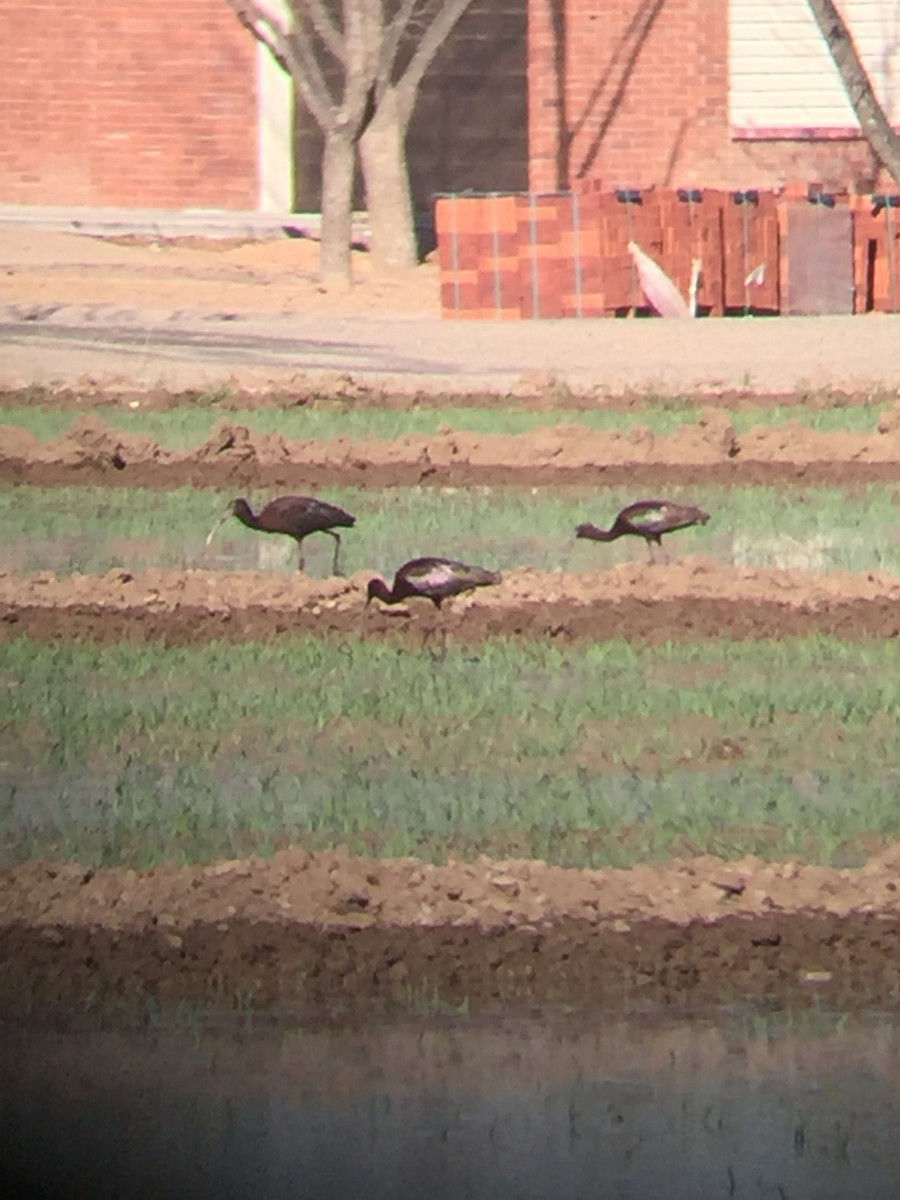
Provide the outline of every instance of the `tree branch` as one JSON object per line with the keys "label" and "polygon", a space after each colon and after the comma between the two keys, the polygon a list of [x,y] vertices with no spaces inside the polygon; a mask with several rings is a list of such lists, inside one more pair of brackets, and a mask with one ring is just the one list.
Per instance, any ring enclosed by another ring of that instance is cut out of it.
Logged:
{"label": "tree branch", "polygon": [[321,128],[327,131],[334,126],[335,109],[337,102],[324,74],[312,30],[294,11],[298,18],[287,40],[292,56],[292,75],[305,103]]}
{"label": "tree branch", "polygon": [[379,82],[390,82],[400,45],[414,14],[418,0],[401,0],[400,6],[392,18],[384,26],[384,32],[378,68],[378,76]]}
{"label": "tree branch", "polygon": [[335,59],[342,63],[345,63],[345,42],[343,32],[322,0],[291,0],[292,7],[298,15],[300,6],[305,3],[309,10],[309,19],[316,32]]}
{"label": "tree branch", "polygon": [[895,181],[900,182],[900,136],[894,131],[886,114],[874,91],[868,72],[861,61],[848,28],[833,0],[807,0],[807,4],[825,41],[845,88],[849,101],[860,124],[862,133],[879,159]]}
{"label": "tree branch", "polygon": [[398,101],[405,112],[410,112],[418,89],[435,56],[473,0],[444,0],[420,37],[415,51],[396,86]]}
{"label": "tree branch", "polygon": [[226,4],[231,8],[241,25],[249,31],[253,37],[267,47],[280,66],[290,74],[291,70],[288,60],[289,54],[286,42],[289,31],[274,13],[270,13],[252,0],[226,0]]}
{"label": "tree branch", "polygon": [[239,21],[254,37],[270,51],[280,66],[289,73],[304,102],[321,128],[326,132],[334,126],[335,102],[321,68],[310,30],[297,10],[296,0],[292,0],[292,20],[289,24],[276,13],[255,0],[225,0]]}
{"label": "tree branch", "polygon": [[364,117],[371,89],[375,80],[375,73],[380,41],[380,14],[374,10],[381,7],[377,0],[343,0],[345,60],[343,99],[338,117],[338,123],[348,127],[355,126],[358,132]]}

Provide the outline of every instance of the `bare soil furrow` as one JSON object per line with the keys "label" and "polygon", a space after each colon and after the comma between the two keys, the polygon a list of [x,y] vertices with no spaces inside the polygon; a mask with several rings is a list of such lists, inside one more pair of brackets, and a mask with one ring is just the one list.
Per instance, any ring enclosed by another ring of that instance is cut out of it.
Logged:
{"label": "bare soil furrow", "polygon": [[[662,405],[693,405],[735,412],[752,412],[776,407],[801,409],[806,413],[838,409],[851,409],[882,401],[887,406],[896,401],[896,393],[887,387],[853,392],[827,388],[806,391],[794,389],[693,389],[687,392],[644,389],[612,391],[606,386],[563,387],[551,377],[526,376],[506,394],[495,392],[427,389],[414,382],[383,389],[338,372],[306,377],[300,372],[289,385],[248,390],[229,380],[218,389],[214,411],[223,415],[236,412],[302,409],[307,406],[353,406],[354,410],[395,411],[465,407],[560,414],[602,410],[614,412],[658,411]],[[0,410],[38,404],[76,413],[120,409],[135,399],[143,412],[169,411],[208,403],[209,390],[192,389],[173,391],[159,385],[87,379],[80,388],[46,385],[12,388],[0,384]]]}
{"label": "bare soil furrow", "polygon": [[852,639],[900,636],[900,579],[889,575],[836,572],[823,577],[805,572],[728,567],[696,556],[668,565],[625,564],[604,573],[545,573],[524,569],[507,573],[499,586],[451,601],[439,613],[425,600],[389,609],[365,604],[368,571],[346,579],[316,580],[264,572],[148,571],[135,575],[117,570],[102,576],[0,575],[0,639],[26,636],[43,639],[77,637],[104,643],[126,640],[187,644],[215,640],[247,641],[304,634],[347,634],[378,638],[402,636],[416,641],[440,633],[475,641],[503,635],[569,640],[635,638],[657,643],[678,638],[728,637],[740,640],[826,634]]}
{"label": "bare soil furrow", "polygon": [[69,1018],[87,1005],[215,1004],[249,996],[258,1007],[298,1006],[328,1014],[338,997],[350,1009],[436,998],[446,1005],[662,1003],[720,1004],[730,999],[824,1002],[837,1008],[896,1007],[900,950],[900,905],[896,884],[898,848],[893,846],[857,870],[706,858],[621,870],[573,870],[530,861],[429,864],[410,859],[378,860],[290,849],[274,855],[207,866],[87,870],[76,865],[30,863],[0,873],[0,1015],[1,1019]]}
{"label": "bare soil furrow", "polygon": [[757,485],[796,480],[821,484],[900,480],[900,408],[885,415],[873,433],[820,433],[796,422],[753,428],[739,438],[724,411],[709,409],[698,422],[663,437],[642,426],[622,432],[597,430],[573,423],[512,435],[447,430],[435,436],[409,435],[391,440],[291,440],[221,421],[204,444],[187,453],[167,450],[148,437],[115,430],[93,415],[83,416],[65,437],[45,443],[22,427],[0,426],[0,484],[66,485],[173,486],[304,488],[344,485],[376,486],[585,483],[646,487],[656,482]]}

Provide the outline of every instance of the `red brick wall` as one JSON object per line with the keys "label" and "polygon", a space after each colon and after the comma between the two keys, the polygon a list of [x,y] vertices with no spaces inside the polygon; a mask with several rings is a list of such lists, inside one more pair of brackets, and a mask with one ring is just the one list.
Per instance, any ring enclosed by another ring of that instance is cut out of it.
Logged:
{"label": "red brick wall", "polygon": [[4,47],[0,87],[0,203],[141,206],[167,208],[194,206],[253,209],[257,199],[255,45],[221,0],[0,0],[0,43]]}
{"label": "red brick wall", "polygon": [[692,184],[733,188],[776,185],[793,180],[819,180],[828,187],[867,190],[888,182],[874,170],[868,145],[861,139],[841,141],[739,141],[732,139],[728,122],[727,0],[529,0],[529,104],[530,188],[550,192],[596,178],[608,186]]}

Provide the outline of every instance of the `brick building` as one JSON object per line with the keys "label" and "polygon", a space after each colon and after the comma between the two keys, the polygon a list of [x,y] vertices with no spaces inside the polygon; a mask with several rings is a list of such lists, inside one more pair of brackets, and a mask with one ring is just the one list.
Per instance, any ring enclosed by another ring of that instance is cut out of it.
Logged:
{"label": "brick building", "polygon": [[[864,190],[882,182],[803,0],[476,0],[428,77],[410,134],[410,161],[416,202],[425,206],[434,190],[554,191],[599,178],[611,186],[657,183],[741,187],[807,179]],[[318,207],[317,133],[302,113],[295,123],[288,80],[239,25],[221,0],[0,0],[0,34],[6,52],[0,82],[0,203],[275,210]],[[884,101],[900,124],[891,82],[900,64],[900,4],[895,0],[840,0]]]}
{"label": "brick building", "polygon": [[[312,211],[319,207],[319,137],[314,122],[301,111],[295,115],[288,78],[219,0],[0,0],[0,38],[4,47],[4,69],[0,74],[0,204],[290,210]],[[526,0],[474,0],[424,82],[408,138],[414,195],[419,205],[428,205],[432,192],[466,189],[523,190],[527,185]]]}
{"label": "brick building", "polygon": [[264,193],[258,173],[258,52],[220,0],[7,0],[0,0],[0,39],[5,51],[0,83],[0,202],[19,204],[120,206],[255,208]]}
{"label": "brick building", "polygon": [[[825,45],[804,0],[530,0],[528,73],[530,188],[549,192],[598,178],[611,186],[659,184],[673,186],[765,187],[793,180],[817,180],[834,189],[869,190],[883,180],[863,139]],[[900,64],[900,4],[895,0],[838,0],[881,99],[898,125],[900,105],[891,85]]]}

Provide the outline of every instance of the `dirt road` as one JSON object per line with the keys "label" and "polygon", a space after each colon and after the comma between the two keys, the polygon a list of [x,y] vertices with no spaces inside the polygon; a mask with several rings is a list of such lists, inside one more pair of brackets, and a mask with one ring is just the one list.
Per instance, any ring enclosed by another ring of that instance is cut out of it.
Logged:
{"label": "dirt road", "polygon": [[282,386],[303,377],[349,375],[372,386],[447,393],[512,392],[538,383],[547,388],[680,391],[741,388],[765,391],[834,388],[900,387],[900,316],[740,319],[710,321],[614,320],[496,322],[440,319],[438,268],[429,262],[403,278],[374,281],[365,255],[355,255],[355,286],[350,294],[330,293],[316,281],[314,244],[301,240],[202,246],[113,242],[87,236],[0,230],[0,385],[126,381],[175,389],[212,386],[230,380],[247,387]]}

